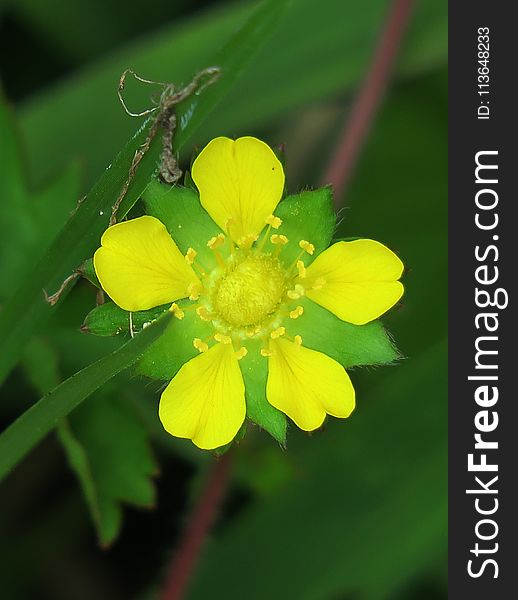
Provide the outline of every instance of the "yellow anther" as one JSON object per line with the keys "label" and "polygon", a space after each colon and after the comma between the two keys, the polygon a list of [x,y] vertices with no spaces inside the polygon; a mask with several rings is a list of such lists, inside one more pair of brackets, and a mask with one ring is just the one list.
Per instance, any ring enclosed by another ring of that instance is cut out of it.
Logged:
{"label": "yellow anther", "polygon": [[198,282],[194,282],[188,285],[187,291],[189,295],[189,299],[192,300],[196,300],[199,298],[202,288],[201,284]]}
{"label": "yellow anther", "polygon": [[197,253],[193,248],[189,247],[185,255],[185,259],[187,263],[187,264],[192,265],[197,255]]}
{"label": "yellow anther", "polygon": [[235,353],[236,357],[239,361],[240,360],[245,357],[248,353],[248,351],[246,347],[242,347],[237,351]]}
{"label": "yellow anther", "polygon": [[305,291],[303,286],[299,284],[296,284],[293,290],[288,290],[287,295],[290,299],[298,299],[304,296]]}
{"label": "yellow anther", "polygon": [[184,318],[185,314],[183,310],[175,303],[173,303],[169,309],[169,311],[173,313],[174,317],[175,317],[180,320]]}
{"label": "yellow anther", "polygon": [[288,238],[284,235],[280,234],[273,234],[270,238],[270,242],[275,245],[285,245],[289,242]]}
{"label": "yellow anther", "polygon": [[251,234],[247,234],[239,239],[238,241],[238,245],[243,248],[250,248],[257,239],[257,235]]}
{"label": "yellow anther", "polygon": [[270,333],[270,337],[273,339],[277,339],[283,336],[284,335],[286,330],[285,329],[283,326],[281,326]]}
{"label": "yellow anther", "polygon": [[290,311],[289,315],[291,319],[296,319],[302,315],[304,311],[303,307],[301,306],[297,306],[294,310]]}
{"label": "yellow anther", "polygon": [[206,352],[208,349],[208,345],[199,338],[194,338],[193,341],[193,346],[201,353]]}
{"label": "yellow anther", "polygon": [[222,232],[216,236],[212,237],[207,243],[207,247],[208,247],[212,250],[214,250],[224,245],[225,243],[225,236]]}
{"label": "yellow anther", "polygon": [[302,344],[302,338],[300,335],[296,335],[295,337],[294,335],[294,340],[293,340],[296,347],[300,348]]}
{"label": "yellow anther", "polygon": [[313,255],[315,249],[314,245],[309,242],[305,240],[300,240],[299,243],[299,247],[306,252],[311,255]]}
{"label": "yellow anther", "polygon": [[247,337],[252,338],[253,337],[261,331],[261,327],[260,325],[256,325],[254,328],[246,330],[245,334],[246,334]]}
{"label": "yellow anther", "polygon": [[272,356],[272,351],[268,349],[264,348],[260,350],[260,352],[261,356],[265,357],[269,357]]}
{"label": "yellow anther", "polygon": [[326,282],[325,278],[321,277],[318,277],[313,284],[311,289],[315,290],[319,290],[323,288],[326,283]]}
{"label": "yellow anther", "polygon": [[196,310],[197,315],[204,321],[211,321],[210,313],[209,312],[206,307],[202,306],[199,306]]}
{"label": "yellow anther", "polygon": [[230,344],[232,341],[231,337],[224,334],[218,332],[214,335],[214,339],[218,342],[225,344]]}
{"label": "yellow anther", "polygon": [[282,220],[278,217],[277,217],[272,214],[267,217],[267,218],[265,222],[273,228],[275,229],[279,229],[279,228],[282,224]]}

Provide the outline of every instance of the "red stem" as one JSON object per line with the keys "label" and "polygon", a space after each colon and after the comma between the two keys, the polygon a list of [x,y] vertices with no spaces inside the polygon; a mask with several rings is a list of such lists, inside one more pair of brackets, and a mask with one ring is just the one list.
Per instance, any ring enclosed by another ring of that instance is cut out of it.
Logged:
{"label": "red stem", "polygon": [[323,179],[323,184],[332,184],[335,191],[335,200],[337,208],[341,205],[348,180],[355,163],[363,141],[366,137],[387,84],[395,58],[408,23],[413,0],[394,0],[380,36],[368,71],[356,97],[349,117],[339,137],[338,145]]}
{"label": "red stem", "polygon": [[230,474],[230,451],[220,459],[215,461],[209,473],[205,487],[201,494],[198,502],[190,517],[177,551],[169,567],[166,581],[160,595],[160,600],[180,600],[184,595],[193,572],[199,560],[204,542],[216,517],[224,496]]}

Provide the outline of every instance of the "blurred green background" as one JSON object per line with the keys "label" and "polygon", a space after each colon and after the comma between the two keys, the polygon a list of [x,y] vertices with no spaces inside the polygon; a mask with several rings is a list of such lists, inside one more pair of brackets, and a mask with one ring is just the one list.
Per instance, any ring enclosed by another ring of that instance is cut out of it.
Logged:
{"label": "blurred green background", "polygon": [[[339,600],[435,600],[446,598],[446,432],[446,349],[447,157],[446,0],[418,0],[388,93],[361,153],[340,214],[338,237],[362,236],[380,240],[399,253],[408,268],[404,301],[383,320],[406,358],[395,366],[351,371],[359,406],[347,422],[330,419],[322,431],[309,436],[291,427],[285,452],[265,432],[252,432],[236,453],[231,488],[187,598]],[[0,486],[0,598],[93,599],[153,598],[212,457],[162,433],[156,417],[159,385],[120,375],[76,410],[57,436],[48,436]],[[117,0],[2,0],[0,7],[0,55],[3,93],[12,111],[10,125],[2,130],[0,176],[2,197],[19,194],[59,226],[136,128],[138,123],[123,113],[115,93],[121,71],[130,66],[149,79],[186,82],[248,17],[257,2],[154,0],[144,3],[124,3]],[[285,17],[232,90],[191,141],[200,147],[215,135],[256,135],[272,145],[286,144],[288,190],[319,184],[390,4],[381,0],[293,0]],[[0,417],[2,429],[53,385],[117,346],[118,339],[89,337],[78,331],[84,316],[95,304],[95,289],[81,281],[29,348],[1,390]],[[16,241],[9,238],[18,215],[10,209],[0,213],[2,280],[0,294],[5,299],[22,268],[37,258],[31,255],[42,232],[30,224]],[[131,106],[147,108],[149,89],[135,84],[127,87]],[[68,463],[75,458],[87,466],[89,476],[80,483]],[[180,158],[188,165],[191,150],[187,147]]]}

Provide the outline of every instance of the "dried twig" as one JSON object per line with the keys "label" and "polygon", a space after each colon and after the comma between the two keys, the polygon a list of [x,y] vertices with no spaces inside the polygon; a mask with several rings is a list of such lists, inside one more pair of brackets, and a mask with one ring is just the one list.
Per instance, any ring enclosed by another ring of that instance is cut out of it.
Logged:
{"label": "dried twig", "polygon": [[[121,76],[118,88],[118,96],[127,114],[133,117],[141,117],[155,112],[156,115],[150,127],[145,141],[136,152],[132,161],[127,178],[112,209],[110,220],[110,226],[116,223],[117,211],[129,188],[135,176],[138,166],[150,147],[159,130],[163,130],[161,162],[159,169],[159,175],[164,182],[172,185],[181,178],[182,172],[178,167],[176,158],[173,153],[172,144],[176,126],[175,106],[194,93],[200,93],[205,87],[214,83],[219,76],[221,71],[219,67],[208,67],[197,74],[187,86],[177,90],[174,84],[153,81],[142,78],[130,69],[126,69]],[[125,87],[126,76],[130,74],[139,81],[149,84],[156,84],[163,88],[158,105],[138,113],[133,112],[128,109],[122,94]]]}

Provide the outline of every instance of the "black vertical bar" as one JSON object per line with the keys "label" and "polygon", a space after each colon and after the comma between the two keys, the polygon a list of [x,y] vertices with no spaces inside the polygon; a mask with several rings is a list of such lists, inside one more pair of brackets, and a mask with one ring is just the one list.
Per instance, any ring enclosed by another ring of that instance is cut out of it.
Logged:
{"label": "black vertical bar", "polygon": [[[513,218],[518,198],[518,139],[516,65],[518,32],[512,13],[513,3],[473,0],[465,2],[451,0],[449,6],[449,250],[450,254],[449,431],[449,593],[453,600],[506,599],[518,597],[515,580],[518,572],[516,547],[518,496],[518,396],[513,380],[518,369],[518,353],[514,343],[518,332],[514,311],[518,276],[518,221]],[[481,167],[476,175],[477,157]]]}

